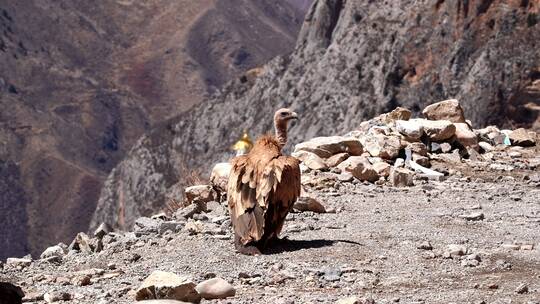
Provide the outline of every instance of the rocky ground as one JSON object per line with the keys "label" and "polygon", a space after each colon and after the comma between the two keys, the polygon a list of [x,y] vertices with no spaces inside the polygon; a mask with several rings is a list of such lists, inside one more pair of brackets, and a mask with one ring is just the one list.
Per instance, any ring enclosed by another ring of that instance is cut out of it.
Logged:
{"label": "rocky ground", "polygon": [[[524,127],[539,130],[540,80],[540,50],[535,43],[540,40],[540,1],[467,0],[425,1],[408,0],[392,1],[364,1],[320,0],[314,2],[307,14],[292,55],[277,58],[266,64],[254,82],[237,79],[224,86],[219,94],[204,104],[155,128],[139,140],[119,165],[112,170],[103,187],[91,224],[94,228],[102,222],[129,229],[137,217],[151,215],[169,199],[167,193],[181,192],[188,182],[189,170],[209,171],[214,163],[228,160],[224,155],[245,129],[253,136],[272,130],[271,116],[279,107],[290,107],[302,118],[289,134],[290,141],[296,143],[318,136],[341,134],[358,127],[359,122],[399,106],[408,108],[417,116],[427,104],[450,98],[458,98],[475,128],[495,124],[501,127]],[[180,172],[181,165],[184,160],[188,172]],[[122,217],[117,210],[127,210]]]}
{"label": "rocky ground", "polygon": [[[141,218],[136,221],[134,233],[107,232],[102,226],[93,238],[80,233],[69,247],[61,244],[45,252],[41,259],[9,260],[2,268],[0,281],[7,281],[21,287],[27,302],[41,303],[62,299],[74,303],[133,303],[144,280],[157,270],[189,277],[196,284],[214,277],[222,278],[230,283],[236,294],[225,299],[202,301],[212,303],[540,303],[540,181],[540,150],[538,146],[524,147],[499,144],[492,151],[462,158],[458,152],[428,153],[432,169],[446,175],[435,180],[421,174],[413,174],[406,188],[391,176],[401,162],[397,159],[384,162],[393,162],[390,176],[372,182],[364,181],[348,166],[342,171],[339,167],[314,169],[302,164],[304,196],[294,213],[289,215],[283,235],[288,239],[261,256],[244,256],[235,252],[225,202],[218,203],[216,193],[190,192],[197,194],[186,198],[193,203],[168,216],[164,214],[151,218]],[[355,177],[343,176],[351,172]]]}

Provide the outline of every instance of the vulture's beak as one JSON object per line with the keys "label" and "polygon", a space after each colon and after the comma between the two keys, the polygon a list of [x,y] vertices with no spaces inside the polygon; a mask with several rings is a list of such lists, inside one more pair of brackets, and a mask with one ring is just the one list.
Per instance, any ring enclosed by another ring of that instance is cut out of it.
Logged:
{"label": "vulture's beak", "polygon": [[299,118],[296,112],[292,112],[291,115],[291,119],[298,120],[299,120]]}

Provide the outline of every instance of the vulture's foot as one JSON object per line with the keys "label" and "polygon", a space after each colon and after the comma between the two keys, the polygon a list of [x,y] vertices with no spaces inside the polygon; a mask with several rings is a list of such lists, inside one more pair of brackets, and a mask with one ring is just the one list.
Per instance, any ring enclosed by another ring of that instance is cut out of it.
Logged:
{"label": "vulture's foot", "polygon": [[244,245],[240,242],[240,238],[239,237],[235,237],[235,247],[238,252],[245,255],[251,255],[253,256],[258,255],[262,255],[261,251],[255,246],[253,245]]}
{"label": "vulture's foot", "polygon": [[286,236],[282,238],[275,237],[267,240],[266,245],[266,246],[270,247],[279,246],[285,246],[291,242],[288,238],[288,236]]}

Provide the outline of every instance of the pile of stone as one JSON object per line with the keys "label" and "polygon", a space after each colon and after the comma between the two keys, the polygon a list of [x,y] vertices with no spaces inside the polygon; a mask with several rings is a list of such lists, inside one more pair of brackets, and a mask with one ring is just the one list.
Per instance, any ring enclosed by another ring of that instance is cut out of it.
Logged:
{"label": "pile of stone", "polygon": [[411,118],[412,114],[408,109],[399,107],[392,111],[361,123],[359,129],[342,136],[318,137],[296,145],[292,155],[302,161],[303,171],[311,170],[330,171],[340,174],[340,180],[349,180],[353,178],[363,181],[382,183],[389,181],[393,186],[409,186],[413,184],[414,176],[419,175],[425,178],[440,180],[444,179],[444,174],[429,169],[432,160],[440,160],[450,162],[461,162],[463,158],[482,158],[481,154],[508,147],[512,145],[525,147],[536,145],[536,133],[524,129],[510,130],[501,130],[493,126],[473,131],[470,122],[465,120],[463,109],[457,100],[453,99],[439,102],[426,107],[422,113],[425,118]]}

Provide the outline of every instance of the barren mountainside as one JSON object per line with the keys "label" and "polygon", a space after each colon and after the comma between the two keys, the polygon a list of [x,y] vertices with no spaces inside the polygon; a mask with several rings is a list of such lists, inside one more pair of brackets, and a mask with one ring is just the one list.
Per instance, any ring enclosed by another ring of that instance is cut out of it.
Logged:
{"label": "barren mountainside", "polygon": [[447,98],[458,98],[474,127],[496,124],[502,127],[513,126],[539,128],[540,88],[540,42],[539,1],[455,0],[419,1],[405,0],[388,2],[368,1],[316,0],[308,12],[293,54],[277,58],[268,63],[255,81],[240,77],[224,86],[219,94],[192,110],[161,124],[139,139],[126,158],[112,172],[106,181],[92,223],[93,228],[104,221],[118,228],[128,228],[139,215],[148,215],[163,208],[170,198],[178,198],[192,169],[207,173],[214,162],[227,160],[231,156],[230,147],[245,128],[253,135],[271,132],[271,115],[277,107],[289,106],[303,118],[291,131],[290,142],[296,142],[317,136],[345,133],[356,128],[362,120],[398,106],[407,107],[416,115],[427,105]]}
{"label": "barren mountainside", "polygon": [[67,242],[79,231],[86,229],[94,211],[104,179],[139,137],[157,123],[178,115],[204,100],[230,78],[246,70],[263,64],[275,56],[292,51],[303,16],[301,9],[286,2],[261,0],[135,1],[66,1],[9,0],[0,2],[0,223],[0,258],[39,252],[47,245],[61,241]]}

